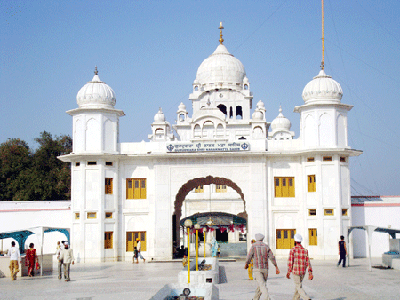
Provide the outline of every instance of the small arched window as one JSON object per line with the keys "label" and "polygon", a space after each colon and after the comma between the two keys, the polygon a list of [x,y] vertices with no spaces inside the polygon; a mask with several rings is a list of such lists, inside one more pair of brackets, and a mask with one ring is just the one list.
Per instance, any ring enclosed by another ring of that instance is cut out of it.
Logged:
{"label": "small arched window", "polygon": [[194,89],[194,91],[198,91],[198,86],[195,86]]}
{"label": "small arched window", "polygon": [[179,114],[179,120],[180,122],[184,122],[185,120],[185,115],[183,114]]}
{"label": "small arched window", "polygon": [[244,86],[244,90],[248,90],[248,85],[246,83]]}
{"label": "small arched window", "polygon": [[199,124],[196,124],[194,128],[194,137],[196,138],[200,138],[201,136],[201,129]]}

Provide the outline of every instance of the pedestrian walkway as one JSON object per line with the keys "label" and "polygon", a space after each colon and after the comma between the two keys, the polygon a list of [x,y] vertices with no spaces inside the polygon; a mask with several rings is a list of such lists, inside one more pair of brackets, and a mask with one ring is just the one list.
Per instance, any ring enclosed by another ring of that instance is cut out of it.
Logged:
{"label": "pedestrian walkway", "polygon": [[[33,278],[24,277],[12,282],[9,278],[0,278],[0,299],[70,299],[89,300],[112,299],[116,300],[125,299],[148,300],[167,283],[178,283],[178,273],[183,269],[180,262],[133,264],[126,262],[117,262],[115,263],[83,264],[71,265],[71,282],[57,279],[56,267],[52,275],[37,276]],[[345,268],[338,268],[335,261],[312,261],[314,272],[314,281],[305,280],[303,285],[305,290],[311,298],[332,300],[373,299],[385,300],[400,299],[400,271],[374,268],[372,272],[368,272],[368,261],[364,259],[351,260],[352,266]],[[218,284],[221,300],[252,300],[257,282],[248,280],[247,270],[244,270],[244,260],[232,262],[219,262],[226,274],[227,282]],[[286,261],[278,260],[278,265],[282,273],[276,276],[274,267],[271,268],[268,283],[268,289],[273,300],[292,299],[294,288],[293,281],[285,278],[287,269]],[[381,260],[375,259],[372,264],[379,264]]]}

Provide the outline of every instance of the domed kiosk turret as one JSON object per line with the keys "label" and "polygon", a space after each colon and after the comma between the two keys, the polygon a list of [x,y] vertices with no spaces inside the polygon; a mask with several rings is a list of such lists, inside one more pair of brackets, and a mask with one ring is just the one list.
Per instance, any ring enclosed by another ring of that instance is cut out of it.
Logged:
{"label": "domed kiosk turret", "polygon": [[340,103],[344,92],[339,83],[334,80],[321,69],[318,75],[313,78],[305,87],[302,94],[304,105],[295,107],[294,111],[300,113],[301,117],[301,121],[300,136],[303,142],[304,148],[320,148],[347,147],[347,113],[353,106]]}
{"label": "domed kiosk turret", "polygon": [[113,108],[116,103],[116,97],[114,92],[110,86],[100,80],[98,73],[97,66],[94,73],[95,74],[91,81],[87,83],[81,88],[77,94],[77,103],[80,108]]}
{"label": "domed kiosk turret", "polygon": [[272,121],[270,126],[272,130],[271,135],[270,133],[271,138],[277,140],[281,140],[292,139],[294,136],[294,132],[290,130],[291,126],[291,122],[282,114],[282,108],[280,105],[278,116]]}
{"label": "domed kiosk turret", "polygon": [[325,74],[324,70],[322,69],[317,76],[314,77],[313,80],[308,83],[303,90],[302,97],[306,105],[314,104],[317,103],[321,104],[326,103],[339,103],[343,95],[342,89],[339,83],[333,80],[331,76]]}
{"label": "domed kiosk turret", "polygon": [[151,125],[152,130],[152,134],[149,134],[148,137],[151,141],[169,141],[174,140],[174,137],[172,132],[170,123],[166,121],[164,113],[162,112],[162,108],[160,107],[158,112],[156,113],[154,117],[154,121]]}
{"label": "domed kiosk turret", "polygon": [[73,116],[73,153],[116,153],[120,150],[118,148],[119,124],[119,117],[124,115],[123,111],[114,108],[116,101],[116,97],[114,92],[110,86],[100,80],[97,68],[96,66],[94,73],[95,74],[91,81],[87,82],[78,92],[76,97],[78,108],[66,112]]}

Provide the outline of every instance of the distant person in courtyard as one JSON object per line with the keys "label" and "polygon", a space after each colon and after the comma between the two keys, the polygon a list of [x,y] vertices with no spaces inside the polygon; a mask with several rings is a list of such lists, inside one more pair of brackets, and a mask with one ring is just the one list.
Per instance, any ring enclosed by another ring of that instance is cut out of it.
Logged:
{"label": "distant person in courtyard", "polygon": [[[248,271],[249,280],[253,280],[253,258],[249,264]],[[251,241],[251,244],[254,244],[255,242],[255,241],[253,238]]]}
{"label": "distant person in courtyard", "polygon": [[138,253],[139,253],[136,246],[135,248],[134,246],[133,256],[133,260],[132,264],[133,262],[134,264],[136,259],[136,263],[139,263],[138,258]]}
{"label": "distant person in courtyard", "polygon": [[29,248],[30,249],[26,250],[25,264],[25,266],[28,266],[28,275],[29,277],[33,277],[34,275],[35,266],[37,262],[36,248],[35,250],[34,248],[34,244],[32,243],[29,244]]}
{"label": "distant person in courtyard", "polygon": [[74,264],[74,260],[73,250],[69,248],[69,246],[68,242],[65,242],[64,247],[64,248],[61,252],[60,256],[60,260],[63,262],[64,272],[64,277],[65,281],[70,281],[70,267],[71,263]]}
{"label": "distant person in courtyard", "polygon": [[340,257],[339,261],[337,265],[339,267],[340,264],[343,260],[342,266],[343,268],[346,267],[346,261],[347,251],[346,242],[344,241],[344,237],[342,234],[340,237],[339,245],[338,243],[339,249],[339,253]]}
{"label": "distant person in courtyard", "polygon": [[215,238],[213,238],[212,241],[212,257],[216,257],[217,255],[219,245]]}
{"label": "distant person in courtyard", "polygon": [[17,278],[17,274],[19,271],[20,252],[18,248],[14,245],[16,245],[15,241],[12,241],[11,246],[12,246],[8,251],[7,256],[10,256],[10,264],[9,266],[11,274],[11,278],[12,280],[16,280]]}
{"label": "distant person in courtyard", "polygon": [[56,255],[58,263],[58,279],[61,279],[62,277],[62,268],[63,262],[60,258],[61,251],[64,249],[64,243],[60,243],[60,241],[57,242]]}
{"label": "distant person in courtyard", "polygon": [[136,245],[138,253],[138,260],[139,258],[143,259],[143,262],[145,262],[145,258],[142,256],[141,251],[141,242],[139,238],[137,238],[137,245]]}
{"label": "distant person in courtyard", "polygon": [[184,255],[182,260],[182,264],[184,267],[187,266],[188,262],[188,257],[185,255]]}
{"label": "distant person in courtyard", "polygon": [[268,258],[273,263],[276,269],[276,274],[279,274],[280,272],[278,267],[274,256],[271,250],[268,245],[263,242],[264,235],[260,233],[255,234],[255,241],[252,245],[247,256],[246,262],[244,268],[248,269],[250,263],[253,259],[253,274],[258,285],[253,300],[263,299],[264,300],[270,300],[267,287],[268,269]]}
{"label": "distant person in courtyard", "polygon": [[302,282],[306,273],[307,267],[308,269],[309,275],[308,279],[311,280],[313,279],[312,268],[309,258],[308,254],[308,250],[303,248],[301,244],[302,240],[302,236],[299,234],[295,234],[294,239],[295,245],[290,251],[288,262],[288,271],[286,277],[290,280],[290,273],[293,273],[293,280],[295,284],[295,292],[292,300],[296,300],[301,298],[305,300],[311,299],[305,292],[302,287]]}
{"label": "distant person in courtyard", "polygon": [[218,243],[217,256],[218,257],[220,257],[221,251],[220,245]]}

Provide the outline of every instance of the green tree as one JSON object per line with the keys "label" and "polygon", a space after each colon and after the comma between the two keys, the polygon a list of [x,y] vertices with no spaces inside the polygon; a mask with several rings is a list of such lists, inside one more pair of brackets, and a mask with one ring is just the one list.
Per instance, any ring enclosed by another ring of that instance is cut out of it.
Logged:
{"label": "green tree", "polygon": [[71,176],[69,163],[64,163],[57,159],[58,156],[70,153],[72,150],[72,141],[71,137],[65,135],[53,138],[50,133],[45,131],[40,134],[40,137],[34,140],[40,145],[34,153],[30,151],[27,143],[18,139],[11,139],[0,145],[0,200],[5,201],[62,200],[69,200],[71,192],[70,188]]}
{"label": "green tree", "polygon": [[61,155],[67,154],[72,151],[72,141],[71,137],[63,135],[63,136],[53,138],[51,134],[45,131],[41,133],[40,137],[34,140],[39,144],[39,148],[35,152],[33,156],[33,164],[31,174],[35,174],[34,178],[31,177],[33,193],[36,200],[70,200],[70,185],[71,181],[70,164],[60,161],[57,157]]}
{"label": "green tree", "polygon": [[15,200],[14,196],[23,185],[21,181],[21,173],[25,170],[30,169],[32,165],[32,154],[26,142],[19,139],[10,139],[0,145],[0,201],[8,201]]}

